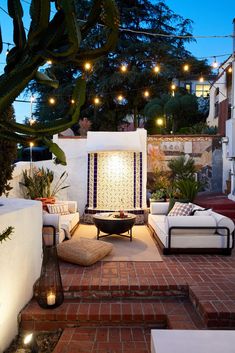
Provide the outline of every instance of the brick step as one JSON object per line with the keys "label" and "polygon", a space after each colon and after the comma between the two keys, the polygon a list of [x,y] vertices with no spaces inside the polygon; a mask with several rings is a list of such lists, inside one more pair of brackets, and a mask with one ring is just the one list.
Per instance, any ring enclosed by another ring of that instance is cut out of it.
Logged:
{"label": "brick step", "polygon": [[178,325],[185,328],[203,324],[195,312],[192,305],[185,299],[180,299],[144,300],[143,298],[140,300],[111,300],[107,301],[97,300],[67,300],[59,307],[55,309],[43,309],[39,307],[36,301],[32,300],[21,313],[19,319],[21,328],[26,330],[49,331],[60,328],[84,326],[91,326],[124,325],[136,325],[145,327],[152,326],[160,328],[173,327]]}
{"label": "brick step", "polygon": [[150,329],[136,326],[125,327],[119,326],[117,327],[104,327],[92,328],[88,327],[72,328],[66,328],[63,333],[53,352],[54,353],[76,353],[83,352],[96,353],[100,352],[105,353],[105,352],[134,353],[151,353],[150,340]]}
{"label": "brick step", "polygon": [[170,285],[142,285],[134,284],[136,285],[105,286],[101,286],[97,287],[92,285],[86,288],[80,286],[73,285],[69,286],[64,286],[64,295],[66,299],[113,299],[111,298],[120,299],[136,299],[140,298],[149,299],[174,298],[183,298],[188,297],[188,285],[185,284],[179,285],[174,284]]}

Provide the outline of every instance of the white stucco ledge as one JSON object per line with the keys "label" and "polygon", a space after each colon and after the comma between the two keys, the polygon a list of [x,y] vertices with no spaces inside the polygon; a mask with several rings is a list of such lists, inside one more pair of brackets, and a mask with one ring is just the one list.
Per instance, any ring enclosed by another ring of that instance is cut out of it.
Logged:
{"label": "white stucco ledge", "polygon": [[217,353],[234,353],[235,341],[235,331],[215,330],[151,330],[151,353],[200,353],[206,353],[210,352]]}
{"label": "white stucco ledge", "polygon": [[0,266],[1,270],[0,281],[0,353],[4,351],[9,345],[18,332],[18,315],[21,310],[28,302],[32,298],[33,292],[33,285],[40,274],[42,255],[42,209],[41,202],[29,200],[21,199],[0,198],[0,204],[4,204],[0,208],[0,234],[9,226],[14,227],[14,232],[7,240],[0,243]]}

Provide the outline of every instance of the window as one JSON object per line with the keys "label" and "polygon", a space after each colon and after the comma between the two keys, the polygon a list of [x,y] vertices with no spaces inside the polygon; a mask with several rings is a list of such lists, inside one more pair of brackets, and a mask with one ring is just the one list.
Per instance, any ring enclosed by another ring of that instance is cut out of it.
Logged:
{"label": "window", "polygon": [[189,83],[185,83],[185,88],[186,90],[190,95],[191,91],[191,84]]}
{"label": "window", "polygon": [[196,96],[199,97],[208,97],[209,95],[210,85],[208,84],[196,84]]}

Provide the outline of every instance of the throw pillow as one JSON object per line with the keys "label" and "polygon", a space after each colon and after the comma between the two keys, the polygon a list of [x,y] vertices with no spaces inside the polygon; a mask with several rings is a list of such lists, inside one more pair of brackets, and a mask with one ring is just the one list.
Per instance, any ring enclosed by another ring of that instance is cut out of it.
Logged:
{"label": "throw pillow", "polygon": [[168,216],[189,216],[191,214],[192,208],[193,207],[191,203],[184,203],[176,202],[171,210],[168,214]]}
{"label": "throw pillow", "polygon": [[53,214],[57,214],[66,215],[70,214],[68,207],[68,204],[65,204],[62,203],[58,204],[47,204],[47,208],[49,212],[49,213]]}
{"label": "throw pillow", "polygon": [[211,215],[212,209],[208,209],[210,208],[206,209],[195,209],[192,211],[192,215],[197,216],[209,216]]}
{"label": "throw pillow", "polygon": [[109,243],[103,241],[83,238],[76,240],[72,239],[64,242],[57,245],[57,251],[59,258],[65,261],[85,266],[88,266],[93,264],[100,260],[110,253],[113,247],[113,245]]}

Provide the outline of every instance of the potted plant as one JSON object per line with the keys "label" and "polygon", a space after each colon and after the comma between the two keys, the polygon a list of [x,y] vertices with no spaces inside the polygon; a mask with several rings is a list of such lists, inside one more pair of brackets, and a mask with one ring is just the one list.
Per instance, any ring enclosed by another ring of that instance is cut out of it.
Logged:
{"label": "potted plant", "polygon": [[150,202],[162,202],[166,201],[166,190],[164,189],[160,189],[156,190],[153,194],[152,192],[150,199]]}
{"label": "potted plant", "polygon": [[67,172],[63,172],[56,183],[52,189],[52,184],[54,180],[54,172],[46,168],[47,169],[41,168],[33,168],[32,172],[27,170],[23,171],[23,181],[19,183],[26,189],[26,197],[32,199],[41,200],[44,206],[49,203],[54,203],[56,194],[61,190],[65,189],[69,187],[68,185],[64,186],[63,185],[68,176]]}

